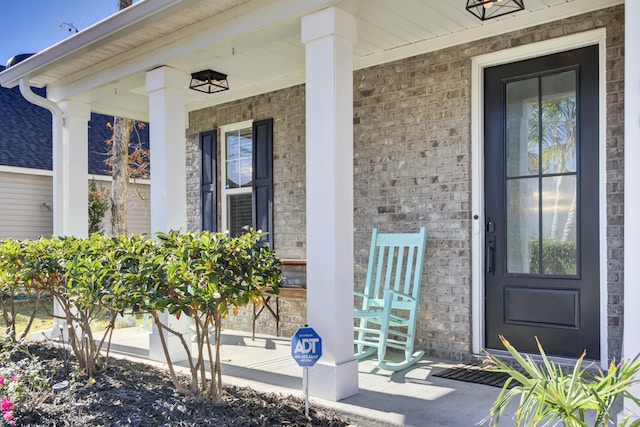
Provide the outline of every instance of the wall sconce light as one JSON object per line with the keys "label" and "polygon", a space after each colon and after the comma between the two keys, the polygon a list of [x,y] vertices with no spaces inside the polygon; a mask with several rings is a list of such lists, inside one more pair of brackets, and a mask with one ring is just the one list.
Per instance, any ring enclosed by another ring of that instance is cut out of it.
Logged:
{"label": "wall sconce light", "polygon": [[213,70],[208,69],[200,71],[191,74],[192,77],[189,88],[198,91],[209,94],[222,91],[229,90],[229,87],[227,79],[227,75]]}
{"label": "wall sconce light", "polygon": [[483,21],[519,11],[524,10],[524,0],[467,0],[467,4],[466,9],[476,17]]}

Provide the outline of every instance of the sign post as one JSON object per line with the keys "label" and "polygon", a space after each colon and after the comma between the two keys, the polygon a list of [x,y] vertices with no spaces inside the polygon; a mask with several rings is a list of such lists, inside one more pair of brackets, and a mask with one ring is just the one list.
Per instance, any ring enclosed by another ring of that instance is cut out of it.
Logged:
{"label": "sign post", "polygon": [[303,367],[303,391],[305,398],[305,415],[309,416],[308,389],[308,367],[313,366],[322,355],[322,338],[311,328],[306,326],[298,329],[292,338],[291,343],[291,352],[292,356],[299,366]]}

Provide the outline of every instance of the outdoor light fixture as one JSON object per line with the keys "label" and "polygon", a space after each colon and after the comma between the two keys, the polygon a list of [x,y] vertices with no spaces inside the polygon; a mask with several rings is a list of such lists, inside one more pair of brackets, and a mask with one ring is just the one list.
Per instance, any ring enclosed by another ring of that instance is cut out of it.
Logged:
{"label": "outdoor light fixture", "polygon": [[227,79],[227,75],[213,70],[208,69],[200,71],[191,74],[192,77],[189,88],[194,90],[209,94],[222,91],[229,90],[229,87]]}
{"label": "outdoor light fixture", "polygon": [[519,11],[524,10],[524,0],[467,0],[467,4],[466,9],[471,13],[482,21]]}

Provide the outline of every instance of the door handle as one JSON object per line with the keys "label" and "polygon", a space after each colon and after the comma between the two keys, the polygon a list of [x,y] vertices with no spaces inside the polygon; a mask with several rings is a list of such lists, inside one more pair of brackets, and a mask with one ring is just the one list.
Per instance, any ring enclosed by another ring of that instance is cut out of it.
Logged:
{"label": "door handle", "polygon": [[486,229],[487,233],[486,240],[486,273],[495,274],[495,225],[493,221],[488,221]]}

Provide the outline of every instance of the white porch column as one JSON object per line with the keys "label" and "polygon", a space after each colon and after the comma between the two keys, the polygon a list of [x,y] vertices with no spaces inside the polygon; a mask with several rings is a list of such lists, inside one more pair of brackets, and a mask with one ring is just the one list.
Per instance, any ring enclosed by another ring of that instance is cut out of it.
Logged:
{"label": "white porch column", "polygon": [[[151,230],[152,234],[174,230],[186,230],[187,223],[186,204],[186,173],[185,132],[186,126],[184,92],[188,87],[190,76],[180,71],[163,65],[146,73],[146,89],[149,96],[150,149],[152,155],[150,196],[151,208]],[[149,357],[153,360],[164,361],[165,357],[157,329],[154,325],[149,341],[150,346]],[[162,321],[173,329],[182,333],[188,334],[189,318],[183,315],[179,320],[165,312],[161,315]],[[187,359],[177,336],[166,334],[165,338],[168,344],[171,359],[175,362]]]}
{"label": "white porch column", "polygon": [[186,203],[186,179],[185,128],[186,130],[184,91],[188,88],[189,78],[185,73],[163,65],[146,73],[146,89],[149,95],[150,148],[153,158],[153,162],[151,174],[151,232],[166,232],[172,230],[185,229],[187,224]]}
{"label": "white porch column", "polygon": [[[625,79],[624,98],[625,102],[624,157],[624,281],[624,311],[623,358],[631,358],[640,353],[640,335],[637,328],[640,323],[640,272],[640,205],[640,170],[638,166],[640,162],[640,51],[638,47],[640,43],[640,27],[633,22],[635,18],[640,17],[640,1],[625,1]],[[636,415],[640,414],[640,410],[630,399],[625,399],[625,407],[633,411]],[[640,386],[636,386],[632,392],[636,397],[640,396]]]}
{"label": "white porch column", "polygon": [[53,208],[54,218],[54,235],[62,235],[84,237],[88,236],[88,122],[90,118],[90,108],[88,104],[72,101],[64,101],[59,104],[64,116],[62,129],[61,133],[53,129],[54,204]]}
{"label": "white porch column", "polygon": [[340,9],[331,7],[302,18],[302,41],[306,46],[306,160],[307,272],[307,316],[309,324],[322,338],[323,353],[317,364],[309,370],[310,395],[336,401],[358,393],[358,367],[353,355],[353,287],[354,277],[353,214],[353,70],[352,47],[356,40],[356,18]]}

